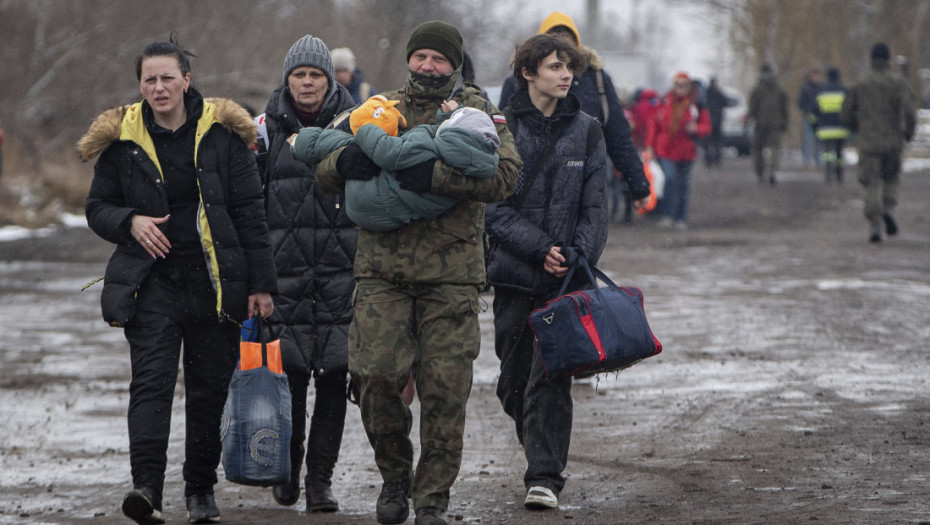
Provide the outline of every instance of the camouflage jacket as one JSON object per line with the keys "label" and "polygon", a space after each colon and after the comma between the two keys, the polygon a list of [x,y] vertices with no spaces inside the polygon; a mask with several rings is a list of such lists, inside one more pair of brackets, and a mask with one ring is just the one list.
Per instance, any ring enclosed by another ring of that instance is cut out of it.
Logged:
{"label": "camouflage jacket", "polygon": [[[475,107],[486,112],[494,118],[501,144],[498,149],[499,163],[493,176],[485,179],[466,176],[445,164],[437,162],[433,173],[430,192],[459,198],[458,203],[435,219],[413,221],[401,228],[386,233],[360,229],[354,270],[356,278],[375,278],[397,283],[451,284],[483,287],[486,281],[483,238],[485,204],[500,201],[513,192],[522,162],[502,113],[491,103],[479,95],[479,90],[470,85],[451,95],[460,105]],[[406,89],[382,93],[388,99],[401,101],[396,107],[404,116],[409,128],[422,124],[433,124],[438,107],[450,92],[431,91],[412,88],[409,84]],[[315,174],[319,189],[326,192],[339,193],[344,192],[344,181],[335,166],[340,149],[330,154],[318,164]],[[343,119],[338,127],[348,129],[348,119]]]}
{"label": "camouflage jacket", "polygon": [[786,93],[779,85],[773,76],[764,76],[758,83],[751,92],[749,104],[748,117],[753,119],[757,127],[782,131],[787,130],[789,117],[788,110],[788,98]]}
{"label": "camouflage jacket", "polygon": [[902,150],[905,142],[910,140],[914,133],[916,122],[913,94],[902,76],[890,70],[888,60],[874,60],[871,71],[865,75],[861,81],[850,90],[843,103],[841,119],[850,129],[858,131],[858,148],[861,153],[889,153]]}

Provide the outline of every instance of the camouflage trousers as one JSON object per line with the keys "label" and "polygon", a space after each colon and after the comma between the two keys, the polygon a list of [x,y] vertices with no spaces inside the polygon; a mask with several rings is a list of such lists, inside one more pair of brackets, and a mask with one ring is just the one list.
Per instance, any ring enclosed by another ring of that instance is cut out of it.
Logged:
{"label": "camouflage trousers", "polygon": [[883,154],[867,153],[860,153],[858,173],[858,179],[864,188],[864,214],[872,226],[873,230],[878,230],[884,213],[893,213],[894,209],[897,204],[901,164],[901,152],[897,151]]}
{"label": "camouflage trousers", "polygon": [[448,509],[449,491],[457,476],[461,465],[466,407],[472,384],[473,362],[478,356],[480,344],[478,290],[473,286],[410,284],[398,284],[375,279],[359,279],[354,296],[355,315],[349,329],[349,371],[360,390],[359,401],[362,422],[375,455],[376,463],[385,482],[407,479],[413,470],[413,445],[409,437],[413,420],[411,411],[402,396],[414,359],[418,361],[415,383],[420,406],[420,457],[413,477],[412,496],[414,509],[430,505]]}
{"label": "camouflage trousers", "polygon": [[779,155],[782,131],[780,129],[768,127],[762,128],[757,127],[755,131],[753,148],[754,168],[757,176],[761,180],[767,176],[771,178],[777,172],[779,165]]}

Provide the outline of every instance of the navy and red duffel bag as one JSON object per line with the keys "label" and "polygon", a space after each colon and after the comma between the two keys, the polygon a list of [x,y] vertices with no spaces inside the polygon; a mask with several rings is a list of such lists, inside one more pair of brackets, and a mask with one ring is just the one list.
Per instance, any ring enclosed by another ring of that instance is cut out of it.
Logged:
{"label": "navy and red duffel bag", "polygon": [[[566,276],[564,285],[557,298],[547,302],[545,306],[530,313],[527,320],[535,334],[537,348],[544,365],[547,378],[551,381],[571,376],[578,378],[588,377],[601,373],[619,371],[662,351],[662,346],[649,327],[643,306],[643,294],[638,288],[619,287],[597,268],[592,270],[584,258],[580,258]],[[564,294],[565,289],[578,266],[587,271],[593,289]],[[598,287],[595,276],[606,283],[608,287]]]}

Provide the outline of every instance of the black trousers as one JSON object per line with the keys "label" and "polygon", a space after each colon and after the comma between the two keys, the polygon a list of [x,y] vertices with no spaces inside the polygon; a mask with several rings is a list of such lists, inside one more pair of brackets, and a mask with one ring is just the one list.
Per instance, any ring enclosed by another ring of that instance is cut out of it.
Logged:
{"label": "black trousers", "polygon": [[721,162],[721,152],[722,132],[719,124],[712,127],[711,133],[705,140],[705,165],[709,167],[719,165]]}
{"label": "black trousers", "polygon": [[[293,479],[298,479],[303,458],[306,451],[307,477],[314,480],[322,479],[329,480],[338,457],[347,409],[346,393],[348,384],[347,371],[337,371],[314,379],[315,398],[310,423],[309,440],[306,433],[307,423],[307,398],[310,377],[293,374],[288,375],[289,387],[292,397],[292,433],[290,449]],[[303,444],[306,439],[308,443],[306,450]]]}
{"label": "black trousers", "polygon": [[157,266],[139,289],[136,313],[124,329],[129,344],[132,371],[128,416],[131,472],[134,486],[149,486],[156,490],[158,509],[163,489],[173,400],[182,345],[185,394],[185,456],[182,476],[186,482],[185,495],[212,494],[217,480],[216,470],[221,457],[220,422],[229,384],[238,356],[239,328],[231,322],[220,323],[217,316],[215,295],[205,267]]}
{"label": "black trousers", "polygon": [[543,365],[534,347],[534,335],[527,322],[527,315],[557,294],[546,297],[535,297],[518,291],[496,288],[493,304],[495,332],[495,350],[501,362],[497,393],[505,411],[514,421],[518,438],[524,447],[527,464],[524,481],[526,487],[543,486],[559,494],[566,483],[562,473],[567,464],[573,417],[573,402],[571,396],[572,378],[550,383],[546,378]]}

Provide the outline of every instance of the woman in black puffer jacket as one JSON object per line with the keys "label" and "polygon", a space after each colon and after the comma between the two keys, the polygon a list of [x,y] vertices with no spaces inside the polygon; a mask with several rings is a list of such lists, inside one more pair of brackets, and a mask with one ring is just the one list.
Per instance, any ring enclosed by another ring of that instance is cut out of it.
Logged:
{"label": "woman in black puffer jacket", "polygon": [[125,328],[132,374],[128,414],[129,447],[134,489],[123,498],[122,511],[138,523],[164,523],[161,513],[172,407],[182,347],[186,403],[185,456],[183,473],[190,523],[217,522],[220,514],[213,495],[221,453],[220,420],[237,359],[240,330],[236,323],[254,315],[271,315],[276,284],[258,172],[250,146],[256,138],[255,126],[245,109],[226,99],[204,99],[191,85],[189,56],[172,41],[149,44],[138,58],[135,67],[144,101],[106,111],[96,119],[77,146],[84,160],[97,159],[85,210],[89,228],[117,246],[106,268],[101,304],[105,321]]}
{"label": "woman in black puffer jacket", "polygon": [[273,487],[273,497],[281,505],[293,505],[300,497],[300,475],[303,457],[309,380],[314,377],[315,396],[306,451],[307,472],[305,481],[308,512],[331,512],[339,509],[331,490],[331,478],[340,447],[346,412],[347,366],[348,357],[347,334],[352,315],[351,297],[354,287],[353,265],[357,246],[357,228],[346,216],[342,196],[327,195],[316,190],[314,168],[296,160],[287,139],[304,127],[326,127],[340,114],[356,105],[348,91],[335,80],[329,50],[322,41],[307,35],[293,45],[285,58],[282,84],[272,93],[264,114],[258,117],[260,136],[264,125],[267,151],[259,154],[259,164],[265,183],[267,216],[278,279],[278,293],[274,295],[275,313],[269,320],[274,336],[280,338],[284,365],[291,389],[293,430],[291,446],[292,472],[290,483]]}

